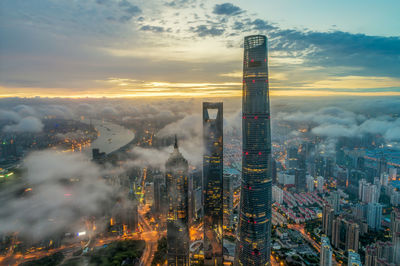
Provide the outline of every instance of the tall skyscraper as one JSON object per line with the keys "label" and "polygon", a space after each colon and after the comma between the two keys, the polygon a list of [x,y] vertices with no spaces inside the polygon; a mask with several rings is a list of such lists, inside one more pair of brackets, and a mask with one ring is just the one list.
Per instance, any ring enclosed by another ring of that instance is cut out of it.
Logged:
{"label": "tall skyscraper", "polygon": [[242,109],[243,115],[242,121],[243,143],[242,174],[241,194],[240,203],[240,216],[238,228],[238,240],[236,246],[236,254],[235,263],[239,265],[267,265],[270,263],[271,231],[271,188],[272,184],[271,175],[271,146],[270,113],[267,54],[267,37],[259,35],[255,35],[245,37],[244,44],[243,89]]}
{"label": "tall skyscraper", "polygon": [[189,241],[188,218],[188,162],[179,151],[176,136],[175,138],[174,152],[170,156],[166,163],[166,185],[168,201],[167,226],[167,251],[168,265],[178,266],[189,265]]}
{"label": "tall skyscraper", "polygon": [[233,181],[234,174],[224,173],[224,177],[223,186],[224,187],[223,192],[224,197],[223,198],[223,224],[224,228],[226,227],[230,228],[232,226],[233,222],[233,215],[232,217],[233,211],[233,196],[234,198],[233,192],[234,194],[233,185]]}
{"label": "tall skyscraper", "polygon": [[332,266],[332,257],[333,253],[332,248],[330,244],[329,238],[325,236],[322,236],[321,239],[320,259],[320,266]]}
{"label": "tall skyscraper", "polygon": [[[223,245],[222,241],[223,235],[223,103],[215,103],[203,102],[203,142],[204,146],[203,167],[204,202],[204,261],[205,265],[221,265],[223,258]],[[212,115],[211,111],[216,111],[216,114]]]}

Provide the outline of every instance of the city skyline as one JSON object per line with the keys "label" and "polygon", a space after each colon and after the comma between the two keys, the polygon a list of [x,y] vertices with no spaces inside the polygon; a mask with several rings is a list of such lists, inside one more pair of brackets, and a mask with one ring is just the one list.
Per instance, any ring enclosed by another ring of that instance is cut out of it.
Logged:
{"label": "city skyline", "polygon": [[43,265],[86,265],[259,266],[330,266],[335,265],[400,266],[400,65],[400,22],[397,18],[400,1],[390,0],[381,3],[371,0],[337,1],[330,3],[318,1],[227,0],[56,0],[2,0],[0,8],[0,264],[28,266]]}
{"label": "city skyline", "polygon": [[267,34],[270,40],[270,65],[275,69],[271,73],[271,96],[387,96],[400,95],[400,77],[394,69],[400,68],[398,60],[400,44],[397,15],[394,11],[399,8],[399,2],[391,1],[383,5],[370,1],[337,2],[324,4],[309,0],[304,3],[263,1],[201,2],[190,0],[158,1],[154,0],[143,3],[131,0],[93,0],[81,2],[43,0],[35,2],[5,0],[1,2],[0,35],[2,39],[0,50],[0,97],[105,97],[240,97],[240,77],[241,39],[247,34]]}

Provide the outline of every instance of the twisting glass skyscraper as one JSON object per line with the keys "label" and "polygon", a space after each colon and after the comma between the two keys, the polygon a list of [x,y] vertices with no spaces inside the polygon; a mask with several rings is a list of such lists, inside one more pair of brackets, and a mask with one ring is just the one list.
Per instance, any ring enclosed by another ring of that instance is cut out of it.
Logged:
{"label": "twisting glass skyscraper", "polygon": [[217,103],[203,102],[203,142],[204,146],[203,167],[204,201],[204,261],[205,265],[222,265],[223,257],[223,245],[222,241],[223,235],[223,102]]}
{"label": "twisting glass skyscraper", "polygon": [[167,227],[167,249],[168,265],[177,266],[185,266],[189,265],[189,245],[188,212],[188,162],[179,151],[176,136],[175,138],[174,150],[166,163],[166,185],[168,200]]}
{"label": "twisting glass skyscraper", "polygon": [[257,35],[245,37],[244,44],[243,87],[243,97],[242,107],[243,115],[242,122],[243,144],[242,175],[241,195],[240,204],[240,217],[238,231],[238,239],[236,249],[236,257],[235,261],[237,265],[270,265],[270,256],[271,212],[271,149],[269,92],[268,77],[267,40],[265,36]]}

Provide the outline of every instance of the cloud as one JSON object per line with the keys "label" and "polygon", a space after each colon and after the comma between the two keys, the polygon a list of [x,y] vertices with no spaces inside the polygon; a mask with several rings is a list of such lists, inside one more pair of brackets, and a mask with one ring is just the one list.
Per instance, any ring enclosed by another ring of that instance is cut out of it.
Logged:
{"label": "cloud", "polygon": [[[17,231],[21,235],[39,239],[61,232],[75,232],[82,227],[82,218],[97,215],[102,212],[106,202],[111,198],[112,190],[101,177],[101,171],[83,155],[75,153],[59,153],[55,151],[43,151],[30,154],[23,162],[27,172],[23,177],[26,182],[20,182],[9,189],[0,191],[0,198],[2,203],[0,207],[0,233],[4,234]],[[21,193],[27,188],[26,183],[33,191]]]}
{"label": "cloud", "polygon": [[225,3],[221,4],[218,4],[214,6],[213,13],[219,15],[235,15],[239,14],[243,12],[243,10],[237,6],[234,5],[230,3]]}
{"label": "cloud", "polygon": [[165,3],[165,5],[170,7],[177,8],[184,8],[196,2],[196,0],[175,0]]}
{"label": "cloud", "polygon": [[160,26],[155,26],[145,25],[141,27],[140,30],[144,31],[148,31],[156,33],[161,33],[165,31],[165,28]]}
{"label": "cloud", "polygon": [[[331,138],[350,137],[361,137],[367,134],[378,134],[385,138],[388,141],[399,140],[400,136],[396,135],[400,126],[400,119],[393,118],[387,115],[383,115],[375,117],[367,118],[364,114],[360,114],[337,107],[328,107],[309,112],[283,113],[278,113],[276,117],[277,120],[290,121],[290,122],[308,124],[311,128],[311,132],[315,135]],[[367,103],[375,113],[379,110],[379,106],[374,107],[371,103]]]}
{"label": "cloud", "polygon": [[256,19],[250,23],[248,24],[254,26],[254,29],[257,30],[262,31],[276,29],[276,28],[277,27],[273,26],[266,21],[261,19]]}
{"label": "cloud", "polygon": [[10,121],[15,122],[19,122],[21,120],[21,116],[17,113],[13,111],[1,110],[0,111],[0,120]]}
{"label": "cloud", "polygon": [[123,9],[126,13],[126,15],[121,17],[120,20],[120,21],[124,22],[129,21],[132,17],[140,15],[142,12],[142,11],[138,6],[134,5],[127,0],[122,0],[119,4],[119,6],[123,8]]}
{"label": "cloud", "polygon": [[22,118],[17,124],[11,125],[6,125],[3,129],[4,132],[19,132],[19,133],[23,132],[36,133],[41,132],[43,128],[43,124],[42,123],[38,118],[29,116],[28,117]]}
{"label": "cloud", "polygon": [[103,108],[102,107],[101,114],[104,117],[112,117],[116,116],[119,112],[118,111],[115,107],[111,106],[107,106]]}
{"label": "cloud", "polygon": [[219,36],[223,34],[225,30],[223,28],[219,28],[215,26],[199,25],[195,27],[190,30],[195,33],[200,37],[205,37],[210,36],[214,37],[215,36]]}

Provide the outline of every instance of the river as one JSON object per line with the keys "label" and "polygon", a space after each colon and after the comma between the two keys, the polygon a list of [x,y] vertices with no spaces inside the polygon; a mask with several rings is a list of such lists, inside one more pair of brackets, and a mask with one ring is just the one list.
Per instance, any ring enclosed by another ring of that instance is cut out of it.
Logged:
{"label": "river", "polygon": [[[114,151],[127,144],[134,139],[135,135],[132,131],[126,128],[116,124],[110,122],[99,120],[92,119],[91,124],[96,128],[99,133],[99,135],[96,140],[95,140],[89,145],[84,147],[82,150],[83,153],[89,156],[92,156],[92,149],[97,148],[101,151],[100,152],[110,153]],[[86,118],[83,122],[89,123]]]}

